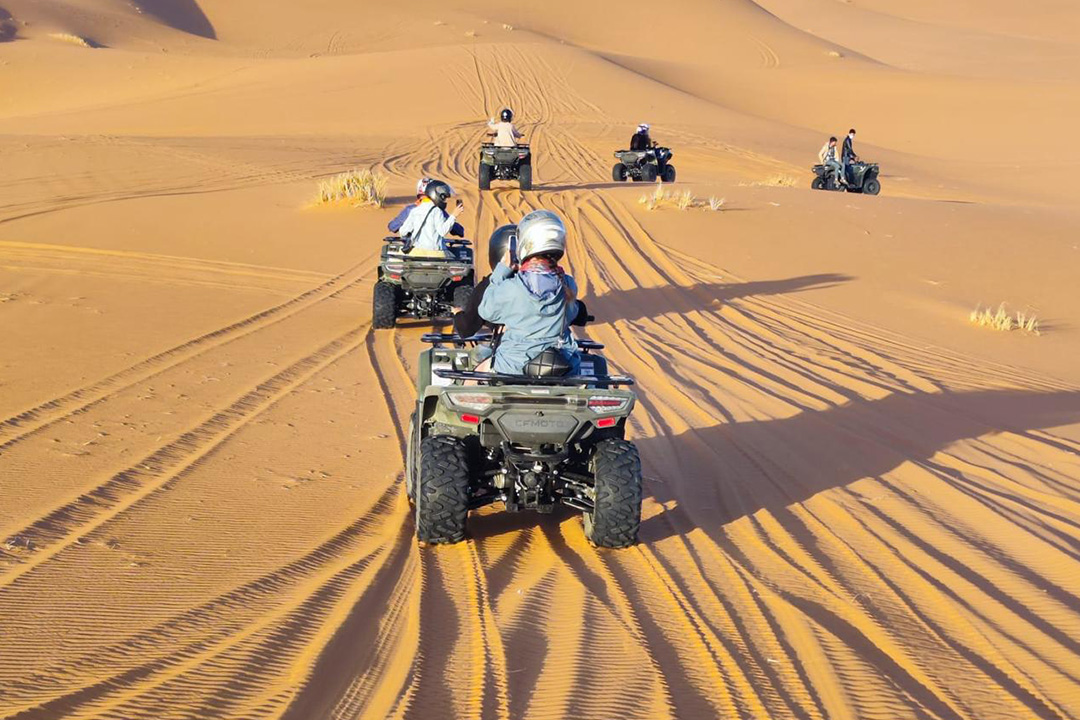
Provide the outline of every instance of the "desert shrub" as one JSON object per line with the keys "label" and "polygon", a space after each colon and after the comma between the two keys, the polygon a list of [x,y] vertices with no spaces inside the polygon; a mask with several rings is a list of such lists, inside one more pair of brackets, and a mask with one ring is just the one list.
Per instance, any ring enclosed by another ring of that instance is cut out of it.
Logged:
{"label": "desert shrub", "polygon": [[318,203],[325,204],[343,201],[347,201],[355,205],[368,205],[378,207],[382,207],[386,199],[386,193],[388,180],[384,175],[366,170],[354,170],[336,175],[330,178],[320,181]]}

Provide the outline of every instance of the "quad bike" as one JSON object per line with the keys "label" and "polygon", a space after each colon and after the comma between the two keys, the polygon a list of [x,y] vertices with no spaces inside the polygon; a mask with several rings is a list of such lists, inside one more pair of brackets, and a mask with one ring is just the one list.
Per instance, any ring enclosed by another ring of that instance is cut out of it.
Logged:
{"label": "quad bike", "polygon": [[462,339],[455,335],[429,334],[421,338],[433,347],[421,353],[418,374],[418,396],[408,433],[405,481],[407,496],[414,503],[417,539],[428,544],[455,543],[465,539],[468,511],[499,501],[509,511],[533,510],[550,514],[558,504],[582,511],[585,535],[596,547],[623,548],[636,543],[642,502],[642,473],[637,448],[625,438],[626,423],[635,403],[635,393],[620,388],[634,384],[630,377],[608,375],[605,358],[592,352],[604,346],[580,340],[581,375],[561,375],[543,362],[558,354],[549,350],[529,364],[525,375],[476,372],[471,348],[491,341],[491,334]]}
{"label": "quad bike", "polygon": [[664,184],[674,182],[676,178],[676,171],[674,166],[669,164],[673,152],[668,148],[655,145],[647,151],[620,150],[613,154],[619,161],[613,166],[612,173],[613,180],[619,182],[625,181],[629,178],[636,182],[654,182],[659,177]]}
{"label": "quad bike", "polygon": [[532,190],[532,176],[531,153],[529,145],[521,144],[511,147],[503,147],[497,146],[492,143],[485,143],[481,145],[479,172],[479,189],[484,190],[490,190],[492,180],[517,180],[521,190]]}
{"label": "quad bike", "polygon": [[819,164],[812,167],[816,177],[812,182],[812,189],[819,190],[844,191],[874,195],[878,195],[881,187],[878,177],[879,173],[879,166],[875,163],[867,163],[859,161],[849,164],[850,172],[849,181],[846,186],[839,183],[834,172],[824,165]]}
{"label": "quad bike", "polygon": [[463,307],[467,305],[473,291],[474,281],[473,253],[468,240],[446,240],[446,246],[453,257],[428,257],[405,252],[405,243],[402,238],[391,236],[384,239],[373,297],[373,328],[381,329],[394,327],[399,317],[430,319],[450,317],[453,307]]}

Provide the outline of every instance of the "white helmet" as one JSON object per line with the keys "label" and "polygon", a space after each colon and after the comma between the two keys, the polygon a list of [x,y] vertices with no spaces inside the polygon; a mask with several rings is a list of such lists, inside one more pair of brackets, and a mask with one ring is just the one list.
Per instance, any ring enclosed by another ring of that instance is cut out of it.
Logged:
{"label": "white helmet", "polygon": [[529,213],[521,219],[517,225],[517,252],[519,261],[524,262],[534,256],[542,254],[550,254],[560,258],[564,255],[566,247],[566,229],[564,223],[554,212],[547,210],[538,210]]}
{"label": "white helmet", "polygon": [[647,123],[642,123],[638,125],[637,131],[640,132],[647,133],[650,129],[650,125]]}
{"label": "white helmet", "polygon": [[428,184],[432,182],[432,178],[426,177],[423,177],[417,182],[416,191],[417,196],[425,194],[426,189]]}

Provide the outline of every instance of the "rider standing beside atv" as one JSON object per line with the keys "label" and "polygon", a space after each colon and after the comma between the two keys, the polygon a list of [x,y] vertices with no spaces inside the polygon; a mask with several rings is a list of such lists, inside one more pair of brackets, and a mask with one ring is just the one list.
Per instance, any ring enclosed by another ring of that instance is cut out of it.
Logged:
{"label": "rider standing beside atv", "polygon": [[[388,224],[389,231],[393,233],[398,233],[410,213],[424,201],[426,187],[432,182],[431,178],[425,177],[418,181],[416,188],[416,199],[415,203],[405,206]],[[464,227],[459,223],[455,223],[448,234],[459,238],[464,236]]]}
{"label": "rider standing beside atv", "polygon": [[851,128],[843,143],[841,157],[843,165],[845,180],[845,184],[852,181],[850,166],[853,162],[858,162],[859,158],[853,148],[853,142],[857,131],[853,128]]}
{"label": "rider standing beside atv", "polygon": [[518,140],[524,136],[513,124],[513,114],[512,110],[508,108],[504,108],[500,114],[500,121],[496,122],[493,118],[489,119],[488,126],[489,129],[488,134],[494,136],[493,142],[496,147],[515,147]]}
{"label": "rider standing beside atv", "polygon": [[495,372],[521,375],[527,364],[546,350],[552,349],[560,351],[570,368],[570,374],[576,374],[579,364],[576,342],[569,330],[570,321],[578,316],[576,283],[558,264],[566,249],[566,229],[560,218],[551,211],[541,210],[529,213],[518,224],[517,252],[520,259],[520,270],[515,274],[510,267],[512,260],[510,247],[490,276],[490,283],[479,305],[479,315],[488,322],[504,326],[504,331],[495,353],[493,367]]}
{"label": "rider standing beside atv", "polygon": [[833,135],[822,148],[819,152],[819,161],[822,165],[826,166],[827,170],[832,171],[835,178],[838,183],[846,185],[846,180],[844,177],[843,168],[837,156],[837,147],[836,149],[837,138]]}
{"label": "rider standing beside atv", "polygon": [[412,209],[400,228],[400,235],[406,239],[405,252],[419,251],[426,255],[446,255],[445,237],[456,225],[456,216],[463,210],[463,204],[460,198],[456,201],[456,207],[453,215],[446,212],[447,203],[453,191],[447,183],[437,180],[432,180],[427,185],[424,192],[424,197],[419,204]]}

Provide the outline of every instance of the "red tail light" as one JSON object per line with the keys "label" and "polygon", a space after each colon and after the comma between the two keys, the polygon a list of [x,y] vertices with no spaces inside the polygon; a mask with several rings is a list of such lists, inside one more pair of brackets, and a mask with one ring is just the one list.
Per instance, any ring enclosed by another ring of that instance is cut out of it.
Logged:
{"label": "red tail light", "polygon": [[470,414],[463,414],[460,416],[462,421],[471,424],[478,424],[481,422],[481,418],[479,416]]}
{"label": "red tail light", "polygon": [[604,418],[597,420],[596,425],[600,428],[607,428],[615,426],[616,422],[617,422],[616,418]]}

